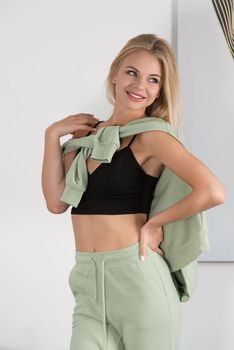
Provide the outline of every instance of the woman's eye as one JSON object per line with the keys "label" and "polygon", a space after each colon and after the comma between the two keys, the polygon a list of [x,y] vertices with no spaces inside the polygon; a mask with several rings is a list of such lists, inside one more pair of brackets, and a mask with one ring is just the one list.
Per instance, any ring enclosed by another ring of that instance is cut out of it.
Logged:
{"label": "woman's eye", "polygon": [[[132,70],[128,70],[127,73],[129,74],[130,73],[138,74],[136,72]],[[159,80],[155,78],[152,78],[152,81],[153,79],[155,83],[159,83]],[[130,75],[131,75],[132,74],[130,74]]]}
{"label": "woman's eye", "polygon": [[155,78],[151,78],[156,82],[154,83],[159,83],[159,80]]}
{"label": "woman's eye", "polygon": [[127,73],[134,72],[132,73],[136,74],[136,72],[132,70],[128,70]]}

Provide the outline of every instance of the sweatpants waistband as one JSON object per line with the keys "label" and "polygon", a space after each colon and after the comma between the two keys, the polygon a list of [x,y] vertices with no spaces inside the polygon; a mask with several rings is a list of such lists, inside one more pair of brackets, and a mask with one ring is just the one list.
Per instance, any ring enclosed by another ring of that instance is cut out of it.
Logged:
{"label": "sweatpants waistband", "polygon": [[[75,258],[77,263],[86,264],[90,264],[91,260],[95,260],[97,262],[101,262],[104,258],[106,268],[119,267],[123,266],[131,262],[136,261],[140,259],[140,243],[139,241],[131,245],[123,248],[105,251],[97,252],[91,252],[75,251]],[[151,249],[149,245],[147,245],[147,255],[154,254],[156,253]]]}

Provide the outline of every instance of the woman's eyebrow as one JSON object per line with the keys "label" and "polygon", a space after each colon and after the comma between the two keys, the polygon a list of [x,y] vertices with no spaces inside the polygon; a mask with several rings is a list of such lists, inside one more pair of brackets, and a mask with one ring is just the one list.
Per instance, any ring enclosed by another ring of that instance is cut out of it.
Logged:
{"label": "woman's eyebrow", "polygon": [[[126,68],[131,68],[137,71],[138,72],[140,71],[136,68],[132,66],[126,66]],[[158,74],[150,74],[150,76],[157,76],[161,78],[162,77]]]}

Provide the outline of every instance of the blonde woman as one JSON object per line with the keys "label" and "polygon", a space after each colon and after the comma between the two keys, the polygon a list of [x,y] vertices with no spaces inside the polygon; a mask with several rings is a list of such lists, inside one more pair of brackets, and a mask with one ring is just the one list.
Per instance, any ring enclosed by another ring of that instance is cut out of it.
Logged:
{"label": "blonde woman", "polygon": [[[89,157],[86,163],[88,175],[88,185],[78,205],[71,208],[71,216],[74,232],[76,250],[75,255],[76,261],[69,276],[69,283],[76,302],[74,309],[70,350],[86,349],[91,350],[178,350],[180,334],[180,300],[164,256],[164,252],[159,246],[164,238],[163,225],[186,217],[223,203],[225,199],[225,190],[223,185],[207,167],[169,134],[158,130],[151,130],[122,138],[119,149],[115,152],[110,163],[102,164]],[[45,131],[45,149],[42,176],[42,184],[48,210],[53,213],[64,213],[70,205],[60,200],[66,185],[65,177],[79,151],[74,150],[61,157],[60,137],[70,134],[75,138],[85,138],[89,135],[95,135],[102,128],[113,126],[125,126],[138,119],[148,117],[155,117],[167,122],[177,131],[179,127],[178,109],[179,91],[179,82],[177,68],[173,51],[167,41],[153,34],[141,34],[129,40],[112,62],[106,82],[107,94],[108,99],[114,106],[112,115],[106,120],[99,120],[92,115],[83,113],[69,116],[50,125]],[[147,220],[153,192],[166,165],[194,188],[192,194],[178,203]]]}

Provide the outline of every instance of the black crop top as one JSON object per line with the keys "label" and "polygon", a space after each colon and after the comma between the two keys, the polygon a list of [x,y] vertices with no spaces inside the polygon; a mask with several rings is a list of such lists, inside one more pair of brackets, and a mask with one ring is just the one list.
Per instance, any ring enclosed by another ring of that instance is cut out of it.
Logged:
{"label": "black crop top", "polygon": [[[130,147],[131,144],[136,135],[134,135],[127,146],[115,152],[110,163],[102,163],[90,174],[87,169],[88,177],[88,182],[86,190],[83,194],[77,208],[72,206],[71,210],[71,214],[112,214],[149,213],[153,192],[158,181],[159,177],[155,177],[145,173],[135,157]],[[100,120],[96,125],[101,122]]]}

